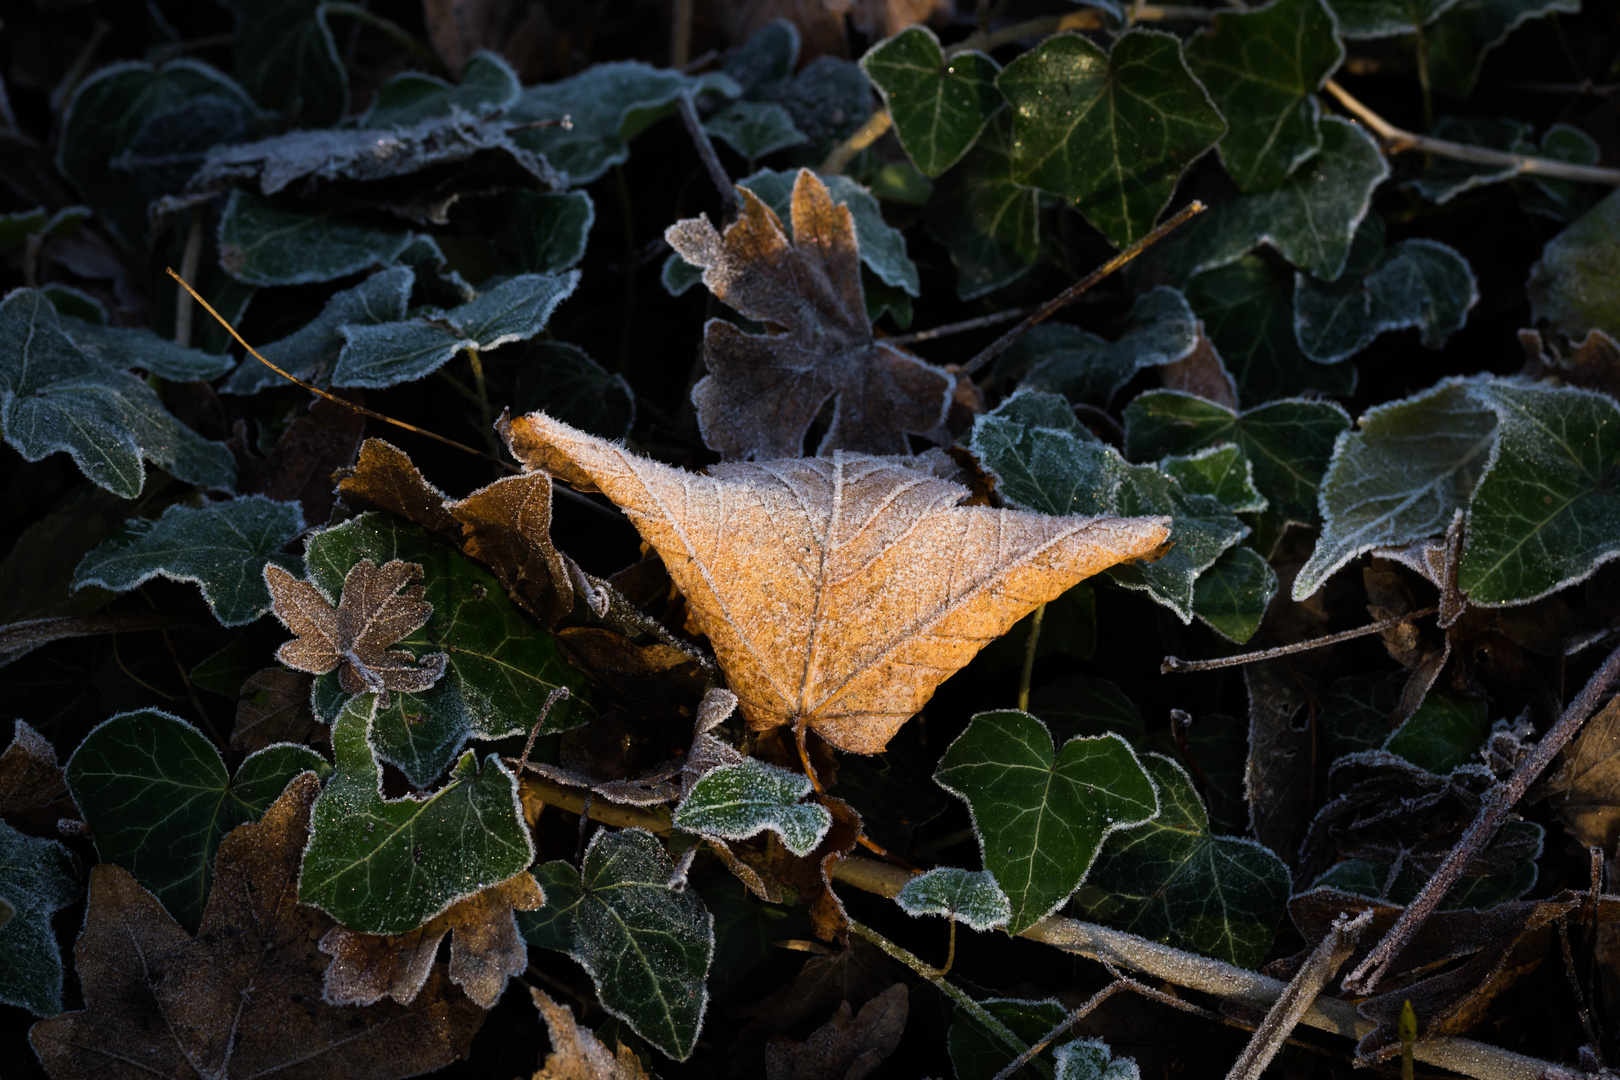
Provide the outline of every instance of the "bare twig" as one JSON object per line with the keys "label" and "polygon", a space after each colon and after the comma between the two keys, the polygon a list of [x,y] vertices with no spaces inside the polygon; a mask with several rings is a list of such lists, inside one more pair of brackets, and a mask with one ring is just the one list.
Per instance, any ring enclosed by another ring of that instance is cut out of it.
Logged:
{"label": "bare twig", "polygon": [[1436,614],[1439,607],[1431,607],[1382,620],[1357,628],[1270,649],[1218,658],[1189,661],[1167,655],[1161,663],[1161,674],[1204,671],[1244,665],[1294,654],[1381,632],[1401,624]]}
{"label": "bare twig", "polygon": [[1382,140],[1386,152],[1391,155],[1408,151],[1416,151],[1474,164],[1513,170],[1517,174],[1620,186],[1620,169],[1581,165],[1458,143],[1409,132],[1390,123],[1330,79],[1323,88],[1350,113],[1365,124]]}
{"label": "bare twig", "polygon": [[859,152],[870,146],[892,127],[892,117],[886,109],[878,108],[861,127],[831,150],[817,171],[825,175],[839,174]]}
{"label": "bare twig", "polygon": [[992,1080],[1007,1080],[1032,1059],[1061,1037],[1076,1023],[1088,1015],[1109,998],[1122,991],[1130,990],[1157,1002],[1209,1019],[1221,1021],[1226,1019],[1194,1004],[1116,973],[1115,981],[1094,994],[999,1072]]}
{"label": "bare twig", "polygon": [[165,629],[209,623],[212,619],[199,613],[176,611],[122,611],[96,615],[70,616],[34,619],[0,625],[0,663],[10,654],[26,651],[57,640],[114,633]]}
{"label": "bare twig", "polygon": [[1043,602],[1033,613],[1026,641],[1025,653],[1017,695],[1017,709],[1027,712],[1034,664],[1036,659],[1040,632],[1046,606]]}
{"label": "bare twig", "polygon": [[[1465,869],[1493,839],[1514,805],[1594,712],[1620,673],[1620,648],[1612,652],[1546,735],[1530,751],[1506,781],[1498,785],[1484,797],[1476,818],[1440,866],[1378,944],[1344,981],[1345,989],[1358,994],[1371,994],[1396,958],[1457,881]],[[1620,701],[1611,701],[1607,709],[1620,709]]]}
{"label": "bare twig", "polygon": [[932,340],[953,334],[985,328],[1031,314],[1035,308],[1009,309],[983,316],[912,333],[892,336],[883,339],[886,344],[895,345],[905,345]]}
{"label": "bare twig", "polygon": [[1110,259],[1037,309],[955,371],[959,376],[970,376],[987,364],[1024,334],[1072,302],[1079,296],[1128,263],[1173,231],[1208,208],[1202,202],[1195,200],[1135,243]]}
{"label": "bare twig", "polygon": [[679,112],[703,164],[718,192],[728,217],[736,213],[740,207],[740,200],[733,183],[720,161],[709,136],[697,114],[695,105],[689,92],[683,91],[677,96]]}
{"label": "bare twig", "polygon": [[1227,1075],[1227,1080],[1258,1080],[1302,1017],[1351,954],[1361,933],[1371,923],[1372,911],[1369,907],[1353,918],[1341,914],[1278,998]]}

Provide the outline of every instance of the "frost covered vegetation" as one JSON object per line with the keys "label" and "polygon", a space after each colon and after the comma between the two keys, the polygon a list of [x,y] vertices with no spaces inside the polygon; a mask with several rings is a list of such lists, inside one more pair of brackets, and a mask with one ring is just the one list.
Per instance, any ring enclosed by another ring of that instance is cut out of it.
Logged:
{"label": "frost covered vegetation", "polygon": [[757,1],[223,0],[217,5],[61,0],[0,8],[0,715],[0,996],[7,1077],[474,1077],[1061,1078],[1351,1076],[1359,1066],[1495,1079],[1591,1075],[1620,1062],[1620,702],[1620,64],[1616,6],[1579,0],[1296,0],[1183,7],[1029,0]]}

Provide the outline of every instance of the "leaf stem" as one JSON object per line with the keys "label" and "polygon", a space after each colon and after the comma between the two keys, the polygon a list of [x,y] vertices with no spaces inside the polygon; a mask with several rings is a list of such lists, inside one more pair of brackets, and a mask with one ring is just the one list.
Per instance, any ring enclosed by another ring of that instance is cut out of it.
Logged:
{"label": "leaf stem", "polygon": [[1270,649],[1218,658],[1188,661],[1172,656],[1166,656],[1161,663],[1161,674],[1205,671],[1237,666],[1278,658],[1381,632],[1398,625],[1437,614],[1439,607],[1429,607],[1421,610],[1387,618],[1361,627]]}
{"label": "leaf stem", "polygon": [[1128,263],[1173,231],[1207,209],[1203,202],[1194,201],[1132,245],[1114,256],[1037,309],[955,371],[959,377],[968,377],[986,365],[1024,334],[1072,302],[1079,296]]}
{"label": "leaf stem", "polygon": [[1500,168],[1511,168],[1518,174],[1620,186],[1620,169],[1573,164],[1458,143],[1409,132],[1390,123],[1330,79],[1323,88],[1349,113],[1364,123],[1383,141],[1385,152],[1390,155],[1414,150],[1455,160]]}
{"label": "leaf stem", "polygon": [[878,107],[863,125],[842,142],[833,148],[816,171],[824,175],[840,175],[856,154],[870,146],[892,127],[892,117],[886,108]]}
{"label": "leaf stem", "polygon": [[698,116],[691,94],[683,89],[677,97],[678,109],[685,127],[712,182],[719,193],[726,218],[732,217],[740,210],[740,200],[734,184],[720,161],[712,141]]}
{"label": "leaf stem", "polygon": [[1025,651],[1017,698],[1017,709],[1027,712],[1033,668],[1035,662],[1039,637],[1046,606],[1044,602],[1035,608],[1026,641]]}

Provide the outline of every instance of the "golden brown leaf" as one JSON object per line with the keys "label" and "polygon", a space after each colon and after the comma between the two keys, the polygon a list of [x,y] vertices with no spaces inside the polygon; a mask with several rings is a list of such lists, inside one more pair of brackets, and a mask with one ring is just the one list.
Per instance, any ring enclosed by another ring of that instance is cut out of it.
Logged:
{"label": "golden brown leaf", "polygon": [[465,899],[416,930],[402,935],[374,936],[335,927],[320,940],[321,951],[335,958],[325,972],[324,999],[331,1004],[369,1005],[388,997],[405,1006],[413,1002],[426,983],[442,938],[453,931],[448,975],[477,1005],[492,1009],[511,977],[522,973],[527,965],[527,950],[513,912],[535,910],[544,905],[544,893],[527,870],[506,881]]}
{"label": "golden brown leaf", "polygon": [[13,739],[0,758],[0,813],[11,813],[41,807],[56,801],[66,793],[66,784],[51,744],[27,723],[19,720],[15,722]]}
{"label": "golden brown leaf", "polygon": [[1109,566],[1153,552],[1168,535],[1165,519],[1060,517],[962,504],[970,492],[896,460],[837,452],[832,458],[721,465],[704,477],[657,463],[537,413],[501,424],[516,457],[580,487],[606,492],[658,551],[689,603],[693,619],[709,638],[743,715],[755,730],[804,724],[841,750],[876,754],[943,681],[1035,607]]}
{"label": "golden brown leaf", "polygon": [[311,772],[297,777],[258,823],[243,824],[226,837],[218,850],[215,879],[197,938],[190,937],[124,869],[104,862],[92,869],[88,913],[74,953],[88,1007],[33,1025],[29,1039],[54,1080],[148,1080],[152,1077],[215,1078],[281,1076],[312,1080],[390,1080],[436,1069],[465,1054],[485,1014],[435,970],[411,1007],[388,1002],[365,1008],[333,1007],[322,1001],[322,977],[327,961],[315,944],[334,923],[322,911],[297,904],[297,879],[319,783]]}
{"label": "golden brown leaf", "polygon": [[555,1001],[538,988],[530,988],[536,1006],[547,1025],[551,1048],[544,1065],[533,1076],[533,1080],[651,1080],[633,1051],[622,1043],[618,1044],[617,1054],[610,1053],[591,1031],[578,1025],[571,1010]]}
{"label": "golden brown leaf", "polygon": [[766,1080],[862,1080],[886,1060],[898,1045],[908,1017],[909,994],[904,983],[897,983],[869,1001],[853,1016],[848,1000],[840,1002],[832,1017],[801,1044],[780,1036],[774,1036],[765,1047]]}
{"label": "golden brown leaf", "polygon": [[446,496],[426,479],[403,451],[382,439],[368,438],[361,446],[355,466],[338,472],[337,492],[352,504],[356,502],[381,509],[422,526],[429,531],[454,540],[460,533],[460,524],[445,507]]}
{"label": "golden brown leaf", "polygon": [[704,268],[703,280],[713,294],[746,316],[785,331],[753,336],[720,319],[709,320],[703,345],[709,373],[692,392],[704,442],[730,460],[798,457],[811,425],[829,399],[837,398],[832,420],[817,452],[823,455],[842,449],[878,454],[908,454],[907,433],[929,433],[943,421],[952,396],[953,378],[875,337],[864,306],[853,220],[848,207],[834,203],[825,185],[808,170],[800,170],[792,197],[793,241],[789,241],[775,213],[745,188],[738,188],[744,204],[741,216],[720,236],[706,218],[684,219],[666,230],[666,239],[687,262]]}
{"label": "golden brown leaf", "polygon": [[278,647],[277,658],[291,669],[322,675],[338,667],[340,684],[345,693],[373,692],[379,694],[379,707],[387,707],[390,691],[425,692],[444,674],[449,657],[441,652],[417,659],[410,652],[387,648],[426,623],[433,609],[423,598],[423,586],[407,584],[422,578],[422,567],[396,559],[379,568],[368,558],[352,565],[345,578],[340,602],[336,610],[314,585],[299,579],[274,564],[266,564],[264,575],[276,617],[298,637]]}
{"label": "golden brown leaf", "polygon": [[326,726],[317,722],[310,705],[311,680],[308,675],[271,666],[255,673],[246,680],[241,689],[242,697],[238,702],[235,726],[230,737],[230,748],[250,753],[279,742],[303,743],[326,733]]}
{"label": "golden brown leaf", "polygon": [[1620,698],[1616,698],[1587,722],[1577,737],[1561,754],[1559,765],[1551,781],[1552,790],[1558,796],[1559,812],[1575,839],[1583,845],[1593,845],[1612,853],[1620,839]]}

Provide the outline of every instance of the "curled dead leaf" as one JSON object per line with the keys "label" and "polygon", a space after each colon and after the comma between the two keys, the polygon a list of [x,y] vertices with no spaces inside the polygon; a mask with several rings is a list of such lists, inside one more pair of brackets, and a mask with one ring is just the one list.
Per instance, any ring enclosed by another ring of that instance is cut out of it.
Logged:
{"label": "curled dead leaf", "polygon": [[255,673],[244,682],[237,708],[236,721],[228,743],[232,749],[250,753],[279,742],[304,743],[308,741],[328,741],[327,728],[316,719],[310,706],[311,678],[306,674],[271,666]]}
{"label": "curled dead leaf", "polygon": [[858,1014],[853,1014],[848,1001],[841,1001],[833,1016],[801,1044],[780,1036],[773,1036],[765,1048],[766,1080],[862,1080],[886,1060],[898,1045],[908,1017],[909,993],[904,983],[897,983],[864,1004]]}
{"label": "curled dead leaf", "polygon": [[547,1026],[551,1049],[542,1068],[534,1074],[532,1080],[651,1080],[634,1052],[621,1041],[614,1054],[589,1030],[578,1025],[570,1009],[556,1002],[538,988],[531,987],[531,996]]}

